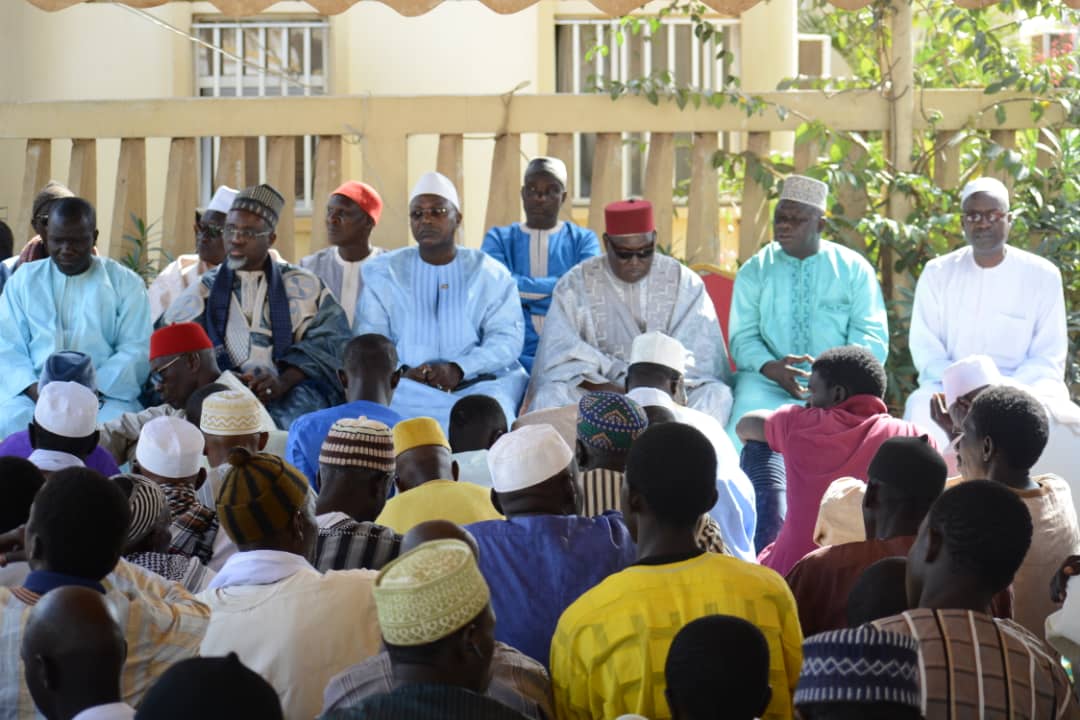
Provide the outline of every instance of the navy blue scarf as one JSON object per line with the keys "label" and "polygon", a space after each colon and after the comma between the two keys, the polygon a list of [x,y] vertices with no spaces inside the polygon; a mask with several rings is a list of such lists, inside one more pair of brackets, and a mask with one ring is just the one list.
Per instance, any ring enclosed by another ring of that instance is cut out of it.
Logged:
{"label": "navy blue scarf", "polygon": [[[226,263],[221,263],[210,291],[207,303],[207,316],[206,329],[218,355],[218,363],[221,370],[232,370],[236,368],[225,343],[227,322],[232,297],[235,274]],[[268,286],[268,295],[273,345],[272,357],[275,363],[279,363],[293,343],[289,302],[279,267],[268,254],[264,265]]]}
{"label": "navy blue scarf", "polygon": [[59,587],[70,586],[78,586],[90,588],[103,594],[107,592],[100,582],[66,574],[48,571],[39,570],[30,572],[22,586],[28,590],[39,595],[43,595],[50,591]]}

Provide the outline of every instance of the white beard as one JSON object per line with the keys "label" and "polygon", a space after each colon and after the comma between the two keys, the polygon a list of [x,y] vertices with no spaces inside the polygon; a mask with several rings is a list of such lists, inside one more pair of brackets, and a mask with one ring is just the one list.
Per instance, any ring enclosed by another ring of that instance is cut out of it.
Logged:
{"label": "white beard", "polygon": [[243,257],[239,258],[227,255],[225,263],[228,269],[235,272],[243,269],[247,263],[247,259]]}

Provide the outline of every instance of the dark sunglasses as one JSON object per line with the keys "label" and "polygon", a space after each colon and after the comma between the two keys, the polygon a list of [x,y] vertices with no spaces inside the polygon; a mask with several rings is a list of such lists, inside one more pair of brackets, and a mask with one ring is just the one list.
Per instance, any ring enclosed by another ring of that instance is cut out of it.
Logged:
{"label": "dark sunglasses", "polygon": [[218,226],[205,225],[198,226],[197,234],[200,236],[214,239],[223,237],[223,228]]}
{"label": "dark sunglasses", "polygon": [[616,257],[622,260],[629,260],[635,257],[644,260],[653,256],[655,252],[655,247],[651,247],[638,251],[621,250],[613,247],[611,251],[615,254]]}

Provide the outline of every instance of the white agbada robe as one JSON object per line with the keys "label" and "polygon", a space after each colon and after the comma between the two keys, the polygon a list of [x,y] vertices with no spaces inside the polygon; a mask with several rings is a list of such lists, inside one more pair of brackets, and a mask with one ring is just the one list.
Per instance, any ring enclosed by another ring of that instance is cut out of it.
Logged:
{"label": "white agbada robe", "polygon": [[[932,394],[943,391],[942,378],[945,369],[958,360],[977,354],[990,356],[1007,383],[1023,387],[1045,404],[1050,421],[1050,442],[1032,472],[1036,474],[1053,473],[1071,480],[1077,474],[1071,471],[1080,455],[1080,408],[1072,403],[1064,380],[1068,340],[1062,279],[1059,270],[1046,259],[1015,247],[1007,247],[1005,258],[996,268],[981,268],[976,264],[969,246],[928,262],[916,286],[909,341],[914,363],[919,373],[919,387],[907,400],[905,418],[930,431],[944,448],[949,441],[929,415]],[[1072,488],[1075,499],[1080,491],[1079,486]]]}
{"label": "white agbada robe", "polygon": [[649,273],[637,283],[626,283],[615,277],[605,256],[589,259],[572,268],[556,285],[533,370],[533,395],[530,411],[576,404],[585,393],[579,386],[582,382],[622,384],[625,380],[634,338],[645,332],[659,331],[680,341],[689,353],[685,381],[689,406],[726,423],[733,404],[729,359],[714,306],[699,276],[675,260],[657,253]]}

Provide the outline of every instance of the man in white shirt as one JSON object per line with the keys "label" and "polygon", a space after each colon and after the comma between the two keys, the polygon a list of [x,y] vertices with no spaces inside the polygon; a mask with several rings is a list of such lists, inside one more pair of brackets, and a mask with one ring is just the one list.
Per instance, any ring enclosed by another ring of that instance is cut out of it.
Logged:
{"label": "man in white shirt", "polygon": [[229,558],[200,599],[211,607],[211,620],[199,652],[207,657],[235,652],[243,663],[267,679],[279,694],[286,718],[313,718],[320,713],[323,688],[336,673],[379,652],[380,634],[372,593],[375,571],[366,570],[331,571],[323,575],[312,566],[318,531],[314,511],[314,495],[304,475],[277,456],[236,448],[229,452],[230,467],[218,498],[217,513],[223,528],[239,550]]}
{"label": "man in white shirt", "polygon": [[928,262],[916,286],[909,342],[920,388],[909,397],[904,417],[931,431],[942,448],[949,442],[932,419],[933,394],[942,392],[944,371],[952,364],[973,355],[986,355],[991,359],[1006,382],[1023,387],[1042,401],[1053,419],[1075,427],[1080,442],[1080,408],[1070,402],[1065,374],[1068,339],[1061,273],[1049,260],[1007,244],[1011,225],[1008,191],[1000,181],[984,177],[967,183],[962,192],[963,228],[968,246]]}

